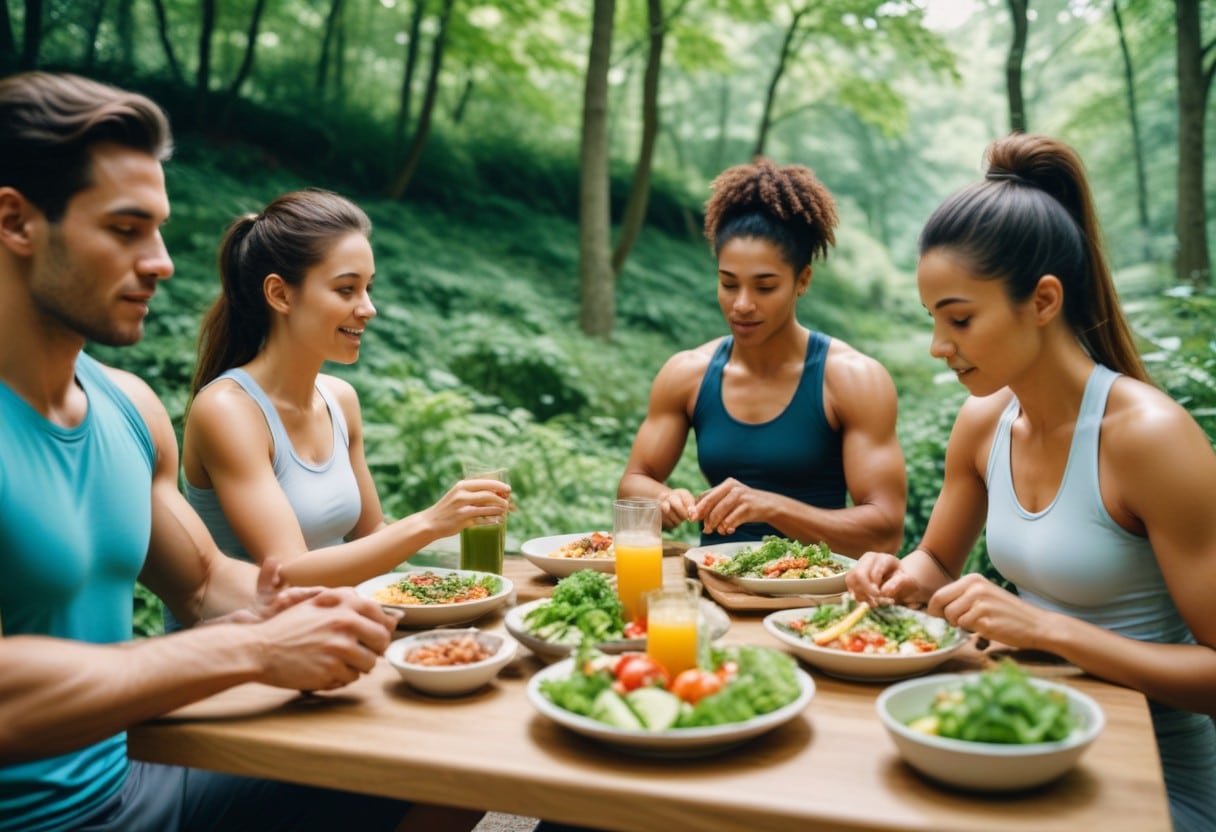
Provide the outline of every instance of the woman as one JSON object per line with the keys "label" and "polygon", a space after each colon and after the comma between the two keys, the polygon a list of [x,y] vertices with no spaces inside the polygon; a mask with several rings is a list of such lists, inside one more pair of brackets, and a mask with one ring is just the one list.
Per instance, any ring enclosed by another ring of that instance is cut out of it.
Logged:
{"label": "woman", "polygon": [[[952,196],[932,215],[921,235],[918,282],[921,299],[935,321],[931,353],[945,361],[972,394],[959,413],[947,448],[944,484],[921,544],[901,561],[889,554],[867,553],[847,579],[854,596],[871,603],[926,604],[930,613],[1005,645],[1054,653],[1094,675],[1142,691],[1149,700],[1176,829],[1216,829],[1216,737],[1208,714],[1216,713],[1216,616],[1209,597],[1216,580],[1216,456],[1207,437],[1185,410],[1150,384],[1116,298],[1081,160],[1070,148],[1049,138],[1015,133],[989,146],[987,178]],[[1015,596],[975,574],[957,578],[984,524],[991,561],[1019,590]]]}
{"label": "woman", "polygon": [[[893,383],[883,366],[837,339],[807,329],[796,320],[796,304],[811,283],[813,255],[826,256],[837,220],[833,197],[808,168],[799,166],[780,167],[762,159],[728,169],[713,181],[704,228],[718,262],[718,300],[731,334],[669,358],[653,382],[648,414],[640,428],[618,490],[619,497],[658,497],[667,527],[689,520],[702,522],[702,543],[757,539],[773,533],[809,542],[828,541],[834,551],[857,555],[874,548],[899,549],[907,491],[903,457],[895,434],[897,399]],[[664,485],[684,450],[689,428],[695,431],[699,464],[711,487],[699,496]]]}
{"label": "woman", "polygon": [[370,299],[374,270],[368,217],[356,206],[336,193],[305,189],[278,197],[260,213],[243,216],[230,225],[220,251],[221,293],[200,329],[199,356],[184,433],[183,460],[187,496],[225,552],[259,562],[271,557],[281,561],[283,578],[296,585],[349,585],[389,571],[428,543],[471,525],[478,516],[499,516],[509,509],[509,487],[495,480],[462,480],[432,507],[390,524],[385,521],[364,453],[360,404],[351,385],[319,371],[326,360],[349,365],[358,358],[362,335],[376,311]]}

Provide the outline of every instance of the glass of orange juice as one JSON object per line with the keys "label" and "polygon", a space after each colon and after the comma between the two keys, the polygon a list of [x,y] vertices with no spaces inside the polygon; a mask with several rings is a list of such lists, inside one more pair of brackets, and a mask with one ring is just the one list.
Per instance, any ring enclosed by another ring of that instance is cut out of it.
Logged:
{"label": "glass of orange juice", "polygon": [[701,583],[692,579],[685,579],[677,586],[671,586],[647,592],[645,596],[647,623],[646,654],[665,667],[673,678],[681,672],[698,666],[698,621]]}
{"label": "glass of orange juice", "polygon": [[613,539],[618,595],[624,608],[625,621],[637,620],[643,613],[643,594],[662,586],[662,561],[661,514],[657,499],[619,499],[614,502],[614,526]]}

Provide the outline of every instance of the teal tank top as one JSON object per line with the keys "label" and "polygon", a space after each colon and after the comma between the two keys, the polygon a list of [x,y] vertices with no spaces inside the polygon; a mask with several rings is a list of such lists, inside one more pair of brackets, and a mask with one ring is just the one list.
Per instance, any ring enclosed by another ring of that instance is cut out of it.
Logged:
{"label": "teal tank top", "polygon": [[[68,429],[50,422],[0,381],[0,575],[0,618],[4,636],[39,635],[103,644],[130,640],[132,633],[133,589],[148,549],[151,521],[151,484],[155,453],[152,437],[136,408],[89,355],[78,356],[75,379],[88,397],[88,410],[80,424]],[[122,786],[127,772],[126,733],[120,733],[85,748],[54,757],[0,767],[0,830],[70,828],[93,812]]]}
{"label": "teal tank top", "polygon": [[[992,444],[987,469],[987,545],[992,564],[1017,587],[1020,596],[1035,606],[1071,616],[1135,640],[1193,645],[1195,640],[1172,600],[1148,539],[1129,533],[1111,518],[1102,501],[1099,484],[1099,439],[1109,391],[1120,374],[1097,364],[1086,385],[1062,481],[1054,500],[1042,510],[1030,513],[1019,503],[1014,489],[1010,463],[1010,432],[1021,406],[1015,397],[1003,411]],[[1176,830],[1216,830],[1216,732],[1208,716],[1184,712],[1149,702]]]}
{"label": "teal tank top", "polygon": [[[802,375],[790,403],[775,419],[761,423],[743,423],[730,415],[723,404],[721,379],[733,347],[733,336],[725,337],[715,351],[701,383],[693,413],[692,426],[695,433],[699,465],[708,482],[714,487],[731,476],[752,488],[774,492],[818,508],[837,509],[846,506],[846,485],[843,464],[841,435],[831,427],[826,418],[823,401],[824,369],[831,338],[811,331]],[[759,540],[765,535],[782,534],[767,523],[746,523],[729,536],[701,533],[702,546],[731,541]]]}

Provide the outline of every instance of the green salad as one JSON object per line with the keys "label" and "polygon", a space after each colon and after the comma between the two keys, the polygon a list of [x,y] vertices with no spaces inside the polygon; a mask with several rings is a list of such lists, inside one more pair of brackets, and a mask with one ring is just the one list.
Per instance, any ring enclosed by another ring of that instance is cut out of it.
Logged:
{"label": "green salad", "polygon": [[373,594],[380,603],[399,605],[432,605],[457,603],[490,597],[501,590],[502,584],[499,578],[488,575],[479,576],[454,573],[439,574],[431,571],[405,573],[400,581],[381,588]]}
{"label": "green salad", "polygon": [[549,601],[537,605],[525,614],[523,623],[527,632],[550,643],[574,646],[589,638],[593,643],[623,639],[625,626],[621,603],[606,574],[595,570],[588,569],[577,571],[559,581]]}
{"label": "green salad", "polygon": [[1046,690],[1033,685],[1028,674],[1014,662],[1007,659],[996,668],[977,675],[963,684],[938,693],[927,714],[908,723],[910,728],[928,734],[970,741],[1007,744],[1024,744],[1065,740],[1076,726],[1076,719],[1070,714],[1068,696],[1057,690]]}
{"label": "green salad", "polygon": [[829,545],[822,541],[818,543],[805,545],[793,540],[768,534],[757,546],[744,548],[732,557],[708,556],[706,565],[725,576],[750,578],[795,579],[830,577],[845,571],[847,566],[833,558]]}

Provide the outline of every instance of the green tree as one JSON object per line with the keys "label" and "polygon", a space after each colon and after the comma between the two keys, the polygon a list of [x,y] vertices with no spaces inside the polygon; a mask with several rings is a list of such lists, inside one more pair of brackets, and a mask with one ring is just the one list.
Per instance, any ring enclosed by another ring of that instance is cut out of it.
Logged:
{"label": "green tree", "polygon": [[611,55],[615,8],[615,0],[594,0],[592,25],[583,98],[583,121],[580,151],[579,226],[580,325],[584,333],[601,338],[609,338],[615,321],[615,282],[611,258],[611,228],[609,182],[608,99],[608,77]]}
{"label": "green tree", "polygon": [[1207,288],[1211,283],[1210,253],[1206,234],[1207,216],[1204,185],[1206,104],[1216,69],[1216,36],[1204,42],[1200,0],[1175,0],[1177,48],[1178,108],[1178,183],[1176,226],[1178,245],[1175,266],[1177,278],[1198,288]]}

